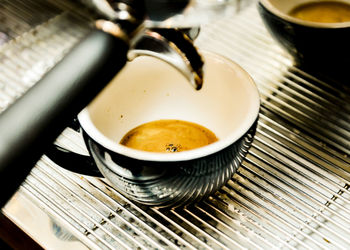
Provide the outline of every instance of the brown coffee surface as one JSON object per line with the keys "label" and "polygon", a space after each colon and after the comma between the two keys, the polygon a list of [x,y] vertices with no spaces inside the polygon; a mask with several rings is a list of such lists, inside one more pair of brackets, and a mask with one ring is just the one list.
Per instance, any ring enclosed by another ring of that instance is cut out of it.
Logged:
{"label": "brown coffee surface", "polygon": [[218,140],[218,139],[214,133],[208,129],[198,124],[180,120],[172,120],[159,120],[146,123],[135,128],[130,131],[121,139],[120,144],[124,145],[131,148],[141,150],[152,152],[167,152],[165,153],[179,152],[193,149],[208,145]]}
{"label": "brown coffee surface", "polygon": [[334,1],[324,1],[320,2],[312,2],[303,4],[296,7],[289,13],[291,16],[307,21],[317,22],[324,23],[334,23],[345,22],[350,21],[350,4]]}

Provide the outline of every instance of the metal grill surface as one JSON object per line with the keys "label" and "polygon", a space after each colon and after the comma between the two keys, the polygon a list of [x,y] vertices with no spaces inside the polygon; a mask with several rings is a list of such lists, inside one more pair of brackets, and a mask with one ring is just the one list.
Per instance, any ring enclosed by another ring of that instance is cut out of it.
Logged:
{"label": "metal grill surface", "polygon": [[[210,50],[223,55],[240,64],[254,78],[261,95],[261,109],[257,132],[253,145],[241,167],[228,183],[213,196],[199,203],[183,208],[164,210],[141,206],[131,202],[117,192],[106,180],[78,175],[60,168],[44,156],[38,163],[21,187],[18,193],[30,200],[50,217],[52,234],[66,242],[77,241],[92,249],[174,249],[178,248],[195,249],[266,249],[270,248],[287,249],[350,249],[350,157],[350,93],[347,87],[328,81],[324,81],[295,67],[291,58],[275,44],[263,26],[254,3],[233,17],[216,21],[203,27],[195,44],[201,49]],[[4,109],[29,88],[50,68],[62,58],[89,30],[91,20],[87,11],[65,1],[17,0],[13,1],[0,1],[0,109]],[[75,151],[86,152],[81,138],[68,128],[56,142]]]}

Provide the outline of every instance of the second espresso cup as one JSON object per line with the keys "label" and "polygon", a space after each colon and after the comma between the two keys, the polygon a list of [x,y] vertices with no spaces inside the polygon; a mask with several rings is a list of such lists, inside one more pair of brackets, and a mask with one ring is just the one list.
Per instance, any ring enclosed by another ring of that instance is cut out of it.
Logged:
{"label": "second espresso cup", "polygon": [[261,16],[267,28],[276,41],[293,56],[297,65],[304,67],[336,79],[348,78],[347,73],[350,62],[350,22],[337,22],[327,23],[311,21],[307,21],[291,16],[290,13],[295,7],[314,2],[338,2],[350,4],[350,0],[336,1],[325,1],[299,0],[295,1],[285,0],[260,0],[258,8]]}

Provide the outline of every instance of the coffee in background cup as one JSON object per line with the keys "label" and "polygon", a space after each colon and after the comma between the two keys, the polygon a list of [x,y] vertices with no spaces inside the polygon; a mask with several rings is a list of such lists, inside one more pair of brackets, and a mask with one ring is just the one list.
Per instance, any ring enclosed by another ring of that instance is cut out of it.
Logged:
{"label": "coffee in background cup", "polygon": [[314,22],[329,23],[335,23],[350,22],[350,4],[342,2],[322,1],[320,2],[311,2],[302,4],[297,6],[288,13],[293,17],[306,21]]}

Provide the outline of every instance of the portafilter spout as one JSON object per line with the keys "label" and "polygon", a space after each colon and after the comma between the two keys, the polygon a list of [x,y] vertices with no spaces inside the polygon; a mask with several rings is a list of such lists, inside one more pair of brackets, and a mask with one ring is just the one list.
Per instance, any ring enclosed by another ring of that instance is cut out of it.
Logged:
{"label": "portafilter spout", "polygon": [[131,60],[139,56],[151,56],[163,60],[175,68],[185,76],[185,77],[196,90],[202,89],[203,81],[203,67],[204,63],[201,56],[196,49],[190,36],[186,34],[188,30],[185,32],[179,29],[153,29],[151,30],[146,30],[137,37],[131,45],[128,55],[128,59]]}

